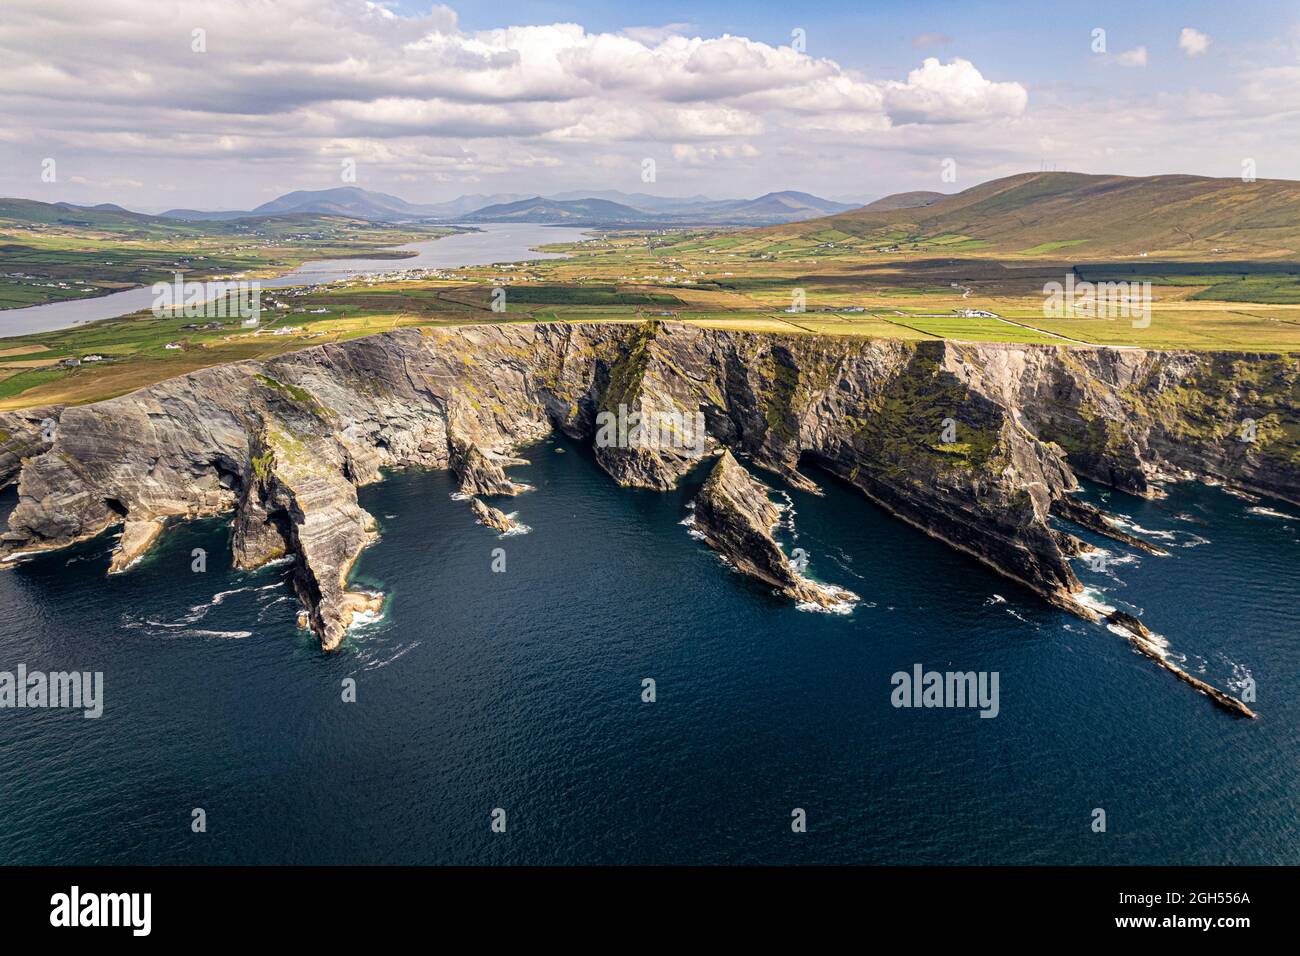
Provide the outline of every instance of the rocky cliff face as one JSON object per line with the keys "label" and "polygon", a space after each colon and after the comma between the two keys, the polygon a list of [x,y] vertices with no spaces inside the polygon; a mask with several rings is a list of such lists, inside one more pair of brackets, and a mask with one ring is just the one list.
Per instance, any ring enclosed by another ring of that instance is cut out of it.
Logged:
{"label": "rocky cliff face", "polygon": [[1080,587],[1067,558],[1083,548],[1050,520],[1053,513],[1069,515],[1075,472],[1141,494],[1158,494],[1162,480],[1207,477],[1300,503],[1300,363],[1292,356],[892,341],[724,332],[671,323],[640,325],[510,325],[398,331],[253,362],[207,369],[95,405],[0,414],[0,481],[18,480],[20,499],[0,544],[0,555],[55,548],[124,525],[115,567],[126,568],[153,543],[166,519],[233,513],[235,564],[249,568],[286,554],[297,557],[295,583],[310,623],[327,649],[337,646],[360,599],[345,584],[351,564],[372,537],[373,521],[357,503],[356,489],[390,467],[454,468],[466,494],[509,495],[524,489],[504,475],[518,448],[557,427],[580,439],[593,439],[602,413],[636,412],[642,422],[677,422],[699,413],[707,433],[695,448],[666,440],[674,426],[658,430],[659,442],[598,443],[600,465],[623,485],[665,489],[718,446],[747,453],[755,464],[807,485],[795,466],[810,463],[849,482],[891,513],[1078,614],[1097,617],[1074,598]]}

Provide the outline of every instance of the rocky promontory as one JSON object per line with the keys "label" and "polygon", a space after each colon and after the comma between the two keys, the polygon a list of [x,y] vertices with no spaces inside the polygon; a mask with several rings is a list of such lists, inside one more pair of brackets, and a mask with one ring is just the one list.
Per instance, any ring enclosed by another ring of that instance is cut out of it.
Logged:
{"label": "rocky promontory", "polygon": [[[1203,479],[1300,504],[1300,361],[1289,355],[889,340],[714,330],[668,322],[639,324],[511,324],[399,330],[277,356],[205,369],[93,405],[0,413],[0,483],[18,482],[18,502],[0,539],[0,559],[65,546],[122,525],[114,568],[128,568],[179,519],[231,514],[234,564],[247,569],[287,555],[295,558],[294,587],[324,648],[337,647],[356,612],[347,577],[358,554],[375,537],[374,521],[358,504],[356,490],[394,467],[452,468],[466,495],[510,495],[525,489],[504,474],[522,448],[557,429],[595,446],[597,463],[621,485],[669,489],[706,454],[725,448],[766,470],[806,483],[796,469],[812,467],[837,476],[896,517],[1077,615],[1097,621],[1070,563],[1086,547],[1068,529],[1081,525],[1125,540],[1112,515],[1076,506],[1077,474],[1141,495],[1156,496],[1165,481]],[[635,411],[646,420],[703,421],[703,432],[682,443],[596,442],[600,415]],[[782,589],[790,585],[772,559],[762,569]]]}
{"label": "rocky promontory", "polygon": [[858,596],[846,590],[817,583],[805,577],[795,569],[771,533],[781,520],[780,510],[771,501],[766,487],[751,476],[729,451],[724,450],[695,499],[694,527],[711,547],[718,551],[738,570],[773,586],[790,599],[829,608],[857,601]]}

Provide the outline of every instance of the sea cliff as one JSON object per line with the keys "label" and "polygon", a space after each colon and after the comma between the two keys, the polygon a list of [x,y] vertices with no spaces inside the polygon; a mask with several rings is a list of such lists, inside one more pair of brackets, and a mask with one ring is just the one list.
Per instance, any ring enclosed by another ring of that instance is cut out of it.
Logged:
{"label": "sea cliff", "polygon": [[374,520],[358,505],[356,489],[394,467],[452,468],[468,495],[503,495],[525,490],[505,475],[520,448],[556,428],[591,442],[601,413],[624,408],[647,420],[700,413],[707,433],[697,449],[639,443],[595,448],[600,466],[622,485],[669,489],[704,455],[727,449],[802,486],[812,485],[801,464],[836,475],[897,517],[1082,617],[1100,618],[1084,601],[1069,558],[1088,549],[1069,531],[1071,521],[1123,539],[1106,514],[1076,507],[1077,474],[1147,497],[1172,480],[1210,480],[1300,503],[1300,361],[1289,355],[879,340],[721,331],[674,323],[514,324],[396,331],[252,362],[209,368],[93,405],[0,414],[0,481],[17,482],[19,500],[0,543],[2,557],[56,548],[123,526],[113,569],[128,569],[162,534],[167,520],[232,514],[235,565],[247,569],[287,555],[296,557],[295,586],[310,625],[328,650],[339,646],[361,598],[346,585],[355,558],[374,537]]}

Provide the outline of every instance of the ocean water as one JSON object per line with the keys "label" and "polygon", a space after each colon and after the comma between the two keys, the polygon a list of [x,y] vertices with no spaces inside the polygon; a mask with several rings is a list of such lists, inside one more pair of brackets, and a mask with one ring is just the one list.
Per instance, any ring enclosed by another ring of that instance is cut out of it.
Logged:
{"label": "ocean water", "polygon": [[[284,564],[247,575],[229,572],[229,528],[217,520],[174,525],[139,567],[106,579],[110,535],[0,572],[0,668],[104,671],[104,716],[89,721],[76,711],[0,710],[0,864],[219,863],[461,863],[1298,864],[1300,704],[1300,509],[1276,502],[1249,503],[1213,488],[1183,485],[1155,503],[1093,488],[1087,493],[1171,547],[1164,559],[1109,546],[1119,563],[1080,574],[1105,602],[1140,612],[1189,670],[1222,687],[1255,681],[1259,721],[1235,720],[1100,627],[1077,620],[881,512],[851,489],[813,471],[825,497],[784,489],[795,510],[784,543],[808,551],[813,576],[855,590],[864,601],[848,616],[801,611],[728,568],[681,525],[701,474],[672,494],[619,489],[578,445],[558,437],[530,449],[531,465],[512,473],[537,489],[501,505],[533,530],[506,539],[475,523],[446,473],[400,472],[361,492],[383,535],[361,558],[354,579],[390,594],[384,618],[354,631],[340,653],[325,655],[298,629]],[[992,720],[971,709],[894,709],[890,676],[920,663],[927,669],[999,672],[1000,713]],[[191,571],[192,548],[208,550],[208,571]],[[506,833],[490,831],[493,808],[505,809]],[[656,680],[657,701],[641,702],[642,679]],[[191,832],[193,808],[206,811],[207,832]],[[791,831],[793,809],[807,812],[807,833]],[[342,702],[342,681],[357,680],[357,702]],[[1092,832],[1095,807],[1106,810],[1106,832]],[[495,548],[505,549],[506,572],[492,571]]]}

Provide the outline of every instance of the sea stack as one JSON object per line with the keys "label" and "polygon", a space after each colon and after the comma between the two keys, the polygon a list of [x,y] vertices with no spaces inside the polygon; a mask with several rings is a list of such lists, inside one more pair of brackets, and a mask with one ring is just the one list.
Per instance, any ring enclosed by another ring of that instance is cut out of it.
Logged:
{"label": "sea stack", "polygon": [[722,554],[740,571],[774,586],[791,599],[829,608],[858,600],[858,596],[846,590],[813,582],[797,572],[772,535],[772,530],[780,522],[780,509],[769,500],[767,487],[752,477],[729,451],[723,451],[696,499],[694,527],[703,535],[707,544]]}

